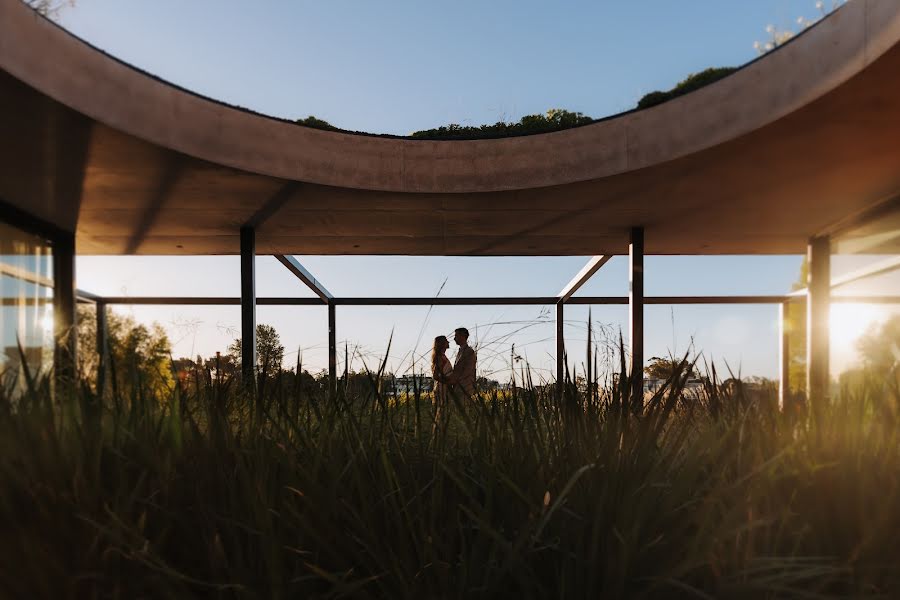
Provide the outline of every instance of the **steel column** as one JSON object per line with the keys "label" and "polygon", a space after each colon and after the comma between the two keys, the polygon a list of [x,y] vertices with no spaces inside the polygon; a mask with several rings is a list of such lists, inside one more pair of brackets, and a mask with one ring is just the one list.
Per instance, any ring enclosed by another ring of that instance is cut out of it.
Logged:
{"label": "steel column", "polygon": [[253,389],[255,385],[256,343],[256,306],[255,283],[255,232],[253,228],[243,226],[240,230],[241,272],[241,368],[243,384],[249,389]]}
{"label": "steel column", "polygon": [[52,253],[54,288],[54,367],[57,385],[74,385],[76,369],[76,298],[74,282],[75,278],[75,241],[74,234],[66,233],[53,240]]}
{"label": "steel column", "polygon": [[585,375],[587,400],[592,403],[593,397],[592,368],[592,315],[591,310],[589,307],[588,318],[587,338],[586,351]]}
{"label": "steel column", "polygon": [[562,396],[565,384],[565,372],[566,368],[565,353],[564,324],[564,303],[560,300],[556,305],[556,359],[557,365],[556,372],[557,392],[561,398]]}
{"label": "steel column", "polygon": [[328,365],[329,399],[333,400],[336,398],[337,386],[337,373],[336,375],[337,363],[336,332],[336,304],[331,300],[328,304]]}
{"label": "steel column", "polygon": [[643,404],[644,329],[644,229],[640,227],[631,228],[629,250],[629,321],[632,381],[631,400],[636,403],[635,408],[641,408]]}
{"label": "steel column", "polygon": [[807,399],[814,414],[818,413],[822,403],[826,401],[829,394],[829,324],[830,302],[830,239],[826,236],[810,238],[808,249],[807,324]]}

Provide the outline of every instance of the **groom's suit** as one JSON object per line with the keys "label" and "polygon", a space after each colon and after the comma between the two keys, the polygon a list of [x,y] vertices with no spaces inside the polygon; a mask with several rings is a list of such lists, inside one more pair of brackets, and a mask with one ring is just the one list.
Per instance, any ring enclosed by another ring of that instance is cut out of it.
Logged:
{"label": "groom's suit", "polygon": [[468,346],[463,346],[458,351],[455,360],[452,375],[452,379],[463,393],[468,396],[473,396],[475,392],[476,368],[476,364],[477,358],[474,349]]}

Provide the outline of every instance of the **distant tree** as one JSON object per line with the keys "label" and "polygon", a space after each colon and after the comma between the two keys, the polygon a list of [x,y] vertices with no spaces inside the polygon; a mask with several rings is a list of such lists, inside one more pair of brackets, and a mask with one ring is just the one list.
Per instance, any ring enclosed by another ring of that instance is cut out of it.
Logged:
{"label": "distant tree", "polygon": [[[900,385],[900,338],[900,315],[894,315],[881,324],[873,324],[855,343],[860,356],[860,364],[856,367],[845,370],[839,375],[838,382],[841,389],[859,390],[864,389],[876,382],[880,384],[889,383],[893,389]],[[898,417],[897,409],[900,405],[881,405],[886,411],[881,414],[892,421]]]}
{"label": "distant tree", "polygon": [[891,371],[900,359],[900,315],[894,315],[881,324],[873,324],[864,335],[857,340],[856,347],[859,352],[864,367],[882,374]]}
{"label": "distant tree", "polygon": [[648,364],[644,369],[645,375],[664,380],[669,379],[676,371],[679,367],[683,370],[687,367],[691,367],[689,375],[690,378],[696,378],[700,376],[693,367],[688,363],[682,364],[683,360],[659,357],[650,357]]}
{"label": "distant tree", "polygon": [[[279,335],[272,325],[258,324],[256,330],[256,340],[257,368],[259,373],[272,374],[277,372],[282,366],[284,355],[284,347],[281,343]],[[241,365],[241,338],[237,338],[228,348],[228,353],[233,360],[235,365]]]}
{"label": "distant tree", "polygon": [[239,363],[235,362],[235,357],[229,353],[222,354],[218,353],[208,358],[203,361],[203,367],[211,372],[214,376],[223,377],[227,377],[235,374],[239,369]]}
{"label": "distant tree", "polygon": [[[107,331],[109,366],[108,376],[115,375],[114,387],[124,391],[134,385],[140,385],[157,393],[170,388],[174,382],[171,360],[171,344],[163,328],[157,322],[149,325],[139,324],[131,317],[107,309]],[[78,315],[77,335],[79,370],[90,382],[95,382],[99,364],[96,329],[96,310],[92,307],[80,307]]]}
{"label": "distant tree", "polygon": [[[783,325],[788,339],[788,352],[789,374],[788,389],[798,393],[803,393],[806,389],[806,317],[806,299],[802,297],[787,303]],[[808,274],[808,261],[804,256],[797,279],[791,286],[791,292],[807,288]]]}

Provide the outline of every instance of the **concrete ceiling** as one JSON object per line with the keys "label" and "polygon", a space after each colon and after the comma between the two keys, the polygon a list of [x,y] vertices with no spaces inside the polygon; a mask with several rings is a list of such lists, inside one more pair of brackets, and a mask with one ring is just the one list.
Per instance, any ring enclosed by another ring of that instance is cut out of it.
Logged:
{"label": "concrete ceiling", "polygon": [[238,229],[247,223],[257,226],[257,252],[263,254],[556,255],[622,254],[631,226],[645,226],[648,254],[774,254],[802,252],[808,239],[900,194],[900,1],[855,0],[794,41],[711,86],[665,104],[564,132],[500,140],[426,141],[372,137],[312,130],[238,109],[191,94],[114,60],[32,13],[18,0],[0,0],[0,197],[3,201],[76,233],[79,254],[234,254],[239,252]]}

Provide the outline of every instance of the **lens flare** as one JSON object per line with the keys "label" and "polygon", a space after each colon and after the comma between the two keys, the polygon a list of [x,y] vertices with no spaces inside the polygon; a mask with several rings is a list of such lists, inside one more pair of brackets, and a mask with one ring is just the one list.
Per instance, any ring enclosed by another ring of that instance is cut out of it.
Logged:
{"label": "lens flare", "polygon": [[41,320],[41,325],[44,331],[48,335],[52,335],[54,331],[54,316],[52,310],[46,310]]}
{"label": "lens flare", "polygon": [[830,340],[832,345],[841,346],[851,346],[875,323],[883,319],[885,313],[876,306],[865,304],[839,304],[835,303],[831,305],[829,322],[830,330]]}

